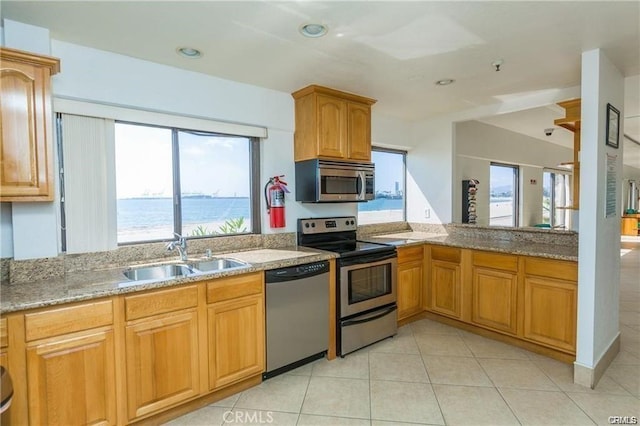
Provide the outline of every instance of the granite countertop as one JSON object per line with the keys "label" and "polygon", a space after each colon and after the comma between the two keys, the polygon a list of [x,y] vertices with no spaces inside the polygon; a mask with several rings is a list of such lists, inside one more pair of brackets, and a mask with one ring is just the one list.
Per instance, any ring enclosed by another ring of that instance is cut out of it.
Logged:
{"label": "granite countertop", "polygon": [[[213,259],[222,257],[235,259],[250,263],[247,267],[225,270],[203,274],[197,274],[163,280],[147,281],[131,281],[123,275],[124,267],[69,273],[59,277],[27,282],[18,282],[10,284],[2,284],[0,290],[0,314],[98,298],[180,285],[205,280],[320,261],[338,257],[333,253],[302,247],[286,247],[278,249],[257,249],[214,255]],[[149,265],[154,264],[183,263],[175,260],[162,259],[157,262],[148,262]],[[195,258],[188,261],[203,260]]]}
{"label": "granite countertop", "polygon": [[411,231],[407,232],[370,236],[366,238],[368,241],[384,243],[399,246],[416,245],[425,243],[472,249],[492,251],[511,254],[532,256],[571,261],[578,261],[578,247],[573,245],[550,244],[541,242],[505,240],[499,239],[477,238],[467,235],[450,235]]}

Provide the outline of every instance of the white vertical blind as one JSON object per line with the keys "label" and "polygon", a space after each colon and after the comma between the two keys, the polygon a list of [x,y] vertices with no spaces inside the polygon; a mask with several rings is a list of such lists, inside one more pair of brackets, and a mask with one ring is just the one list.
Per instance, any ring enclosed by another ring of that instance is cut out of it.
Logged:
{"label": "white vertical blind", "polygon": [[113,120],[67,114],[63,114],[62,135],[64,162],[64,181],[67,253],[78,253],[110,250],[117,247],[117,218],[115,168],[115,137]]}

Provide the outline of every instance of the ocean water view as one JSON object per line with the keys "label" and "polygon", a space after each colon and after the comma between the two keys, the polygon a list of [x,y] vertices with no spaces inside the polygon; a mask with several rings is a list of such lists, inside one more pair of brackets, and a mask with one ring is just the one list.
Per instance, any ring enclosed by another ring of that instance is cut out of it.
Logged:
{"label": "ocean water view", "polygon": [[[159,239],[171,237],[173,224],[173,203],[171,198],[152,198],[117,199],[119,241],[124,242],[139,239],[141,235],[149,234],[149,230],[156,229],[146,239]],[[248,230],[251,230],[250,215],[250,201],[248,197],[185,197],[182,201],[182,220],[185,234],[189,234],[197,227],[201,225],[212,231],[216,230],[228,219],[244,218]],[[362,213],[360,223],[369,223],[402,220],[403,200],[399,199],[380,198],[368,202],[358,204],[358,211]]]}
{"label": "ocean water view", "polygon": [[[123,230],[155,227],[173,223],[173,204],[171,198],[130,198],[132,199],[117,199],[118,219],[118,228]],[[197,224],[223,221],[227,219],[244,217],[247,221],[250,217],[250,200],[246,197],[191,198],[187,197],[182,199],[182,218],[183,224]]]}

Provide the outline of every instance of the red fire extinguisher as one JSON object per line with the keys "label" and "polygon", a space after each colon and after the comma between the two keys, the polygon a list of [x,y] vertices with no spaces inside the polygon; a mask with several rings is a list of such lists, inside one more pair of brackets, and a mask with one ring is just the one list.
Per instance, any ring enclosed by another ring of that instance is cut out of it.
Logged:
{"label": "red fire extinguisher", "polygon": [[270,228],[281,228],[285,227],[285,193],[289,192],[286,187],[287,183],[279,179],[285,176],[281,175],[279,176],[275,176],[269,179],[264,189],[267,207],[267,211],[270,216]]}

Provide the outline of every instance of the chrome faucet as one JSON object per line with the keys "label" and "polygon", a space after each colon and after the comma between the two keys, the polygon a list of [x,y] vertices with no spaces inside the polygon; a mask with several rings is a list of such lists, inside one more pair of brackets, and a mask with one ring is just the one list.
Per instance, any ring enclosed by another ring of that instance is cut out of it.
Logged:
{"label": "chrome faucet", "polygon": [[174,232],[174,234],[178,239],[177,241],[173,241],[167,244],[167,251],[172,251],[175,249],[177,249],[180,255],[181,261],[187,261],[187,242],[185,238],[179,234]]}

